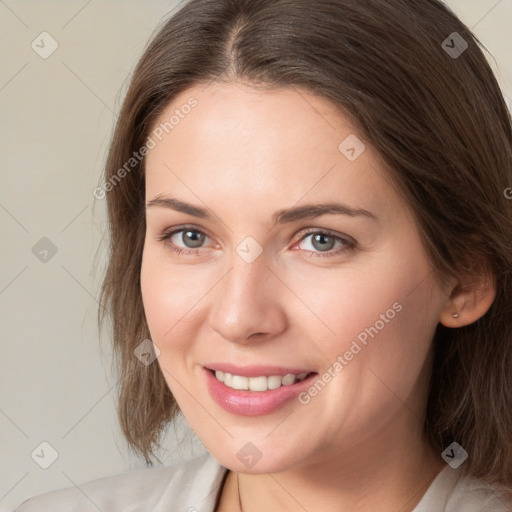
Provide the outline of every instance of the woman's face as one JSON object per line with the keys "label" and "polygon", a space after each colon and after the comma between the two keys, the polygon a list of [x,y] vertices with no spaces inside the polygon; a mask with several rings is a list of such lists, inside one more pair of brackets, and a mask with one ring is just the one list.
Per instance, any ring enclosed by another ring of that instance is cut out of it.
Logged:
{"label": "woman's face", "polygon": [[[429,347],[447,296],[437,286],[414,222],[392,186],[375,151],[328,101],[294,89],[258,91],[245,85],[214,83],[191,88],[175,98],[155,124],[146,165],[147,228],[141,273],[141,284],[145,311],[152,339],[161,353],[157,359],[167,383],[188,422],[211,453],[224,465],[243,472],[275,472],[311,464],[324,464],[335,456],[344,460],[369,455],[376,446],[394,449],[409,432],[421,432],[429,370]],[[225,384],[216,379],[210,369],[221,369],[239,377],[224,376]],[[293,378],[285,374],[310,375],[292,385]],[[236,390],[232,388],[251,386],[252,390]]]}

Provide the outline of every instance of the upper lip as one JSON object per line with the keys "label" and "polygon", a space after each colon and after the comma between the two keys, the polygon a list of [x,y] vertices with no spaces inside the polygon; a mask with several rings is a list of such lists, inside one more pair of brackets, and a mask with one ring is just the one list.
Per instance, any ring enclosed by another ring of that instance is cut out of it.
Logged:
{"label": "upper lip", "polygon": [[277,375],[282,376],[289,374],[298,375],[302,373],[312,373],[312,370],[292,367],[259,365],[253,365],[239,366],[228,363],[218,362],[220,363],[213,363],[205,365],[205,368],[216,371],[223,371],[235,375],[248,377],[269,376]]}

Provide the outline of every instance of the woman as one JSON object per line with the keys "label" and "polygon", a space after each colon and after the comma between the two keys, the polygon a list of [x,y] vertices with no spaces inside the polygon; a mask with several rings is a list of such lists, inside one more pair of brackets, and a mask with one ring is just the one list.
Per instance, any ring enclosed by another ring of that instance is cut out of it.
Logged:
{"label": "woman", "polygon": [[103,288],[101,317],[111,314],[120,372],[119,417],[125,435],[132,448],[150,464],[164,429],[180,410],[210,453],[178,466],[137,471],[42,495],[23,502],[18,511],[241,511],[270,510],[419,512],[512,511],[512,244],[512,128],[504,99],[474,35],[445,5],[435,0],[318,0],[190,0],[163,27],[147,48],[133,75],[112,140],[102,190],[108,202],[112,250]]}

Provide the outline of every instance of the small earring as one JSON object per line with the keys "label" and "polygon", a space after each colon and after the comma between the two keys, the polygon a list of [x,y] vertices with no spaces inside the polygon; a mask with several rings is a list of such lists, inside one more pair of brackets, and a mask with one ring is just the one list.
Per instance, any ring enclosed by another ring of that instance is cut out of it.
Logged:
{"label": "small earring", "polygon": [[453,319],[454,318],[458,318],[459,316],[460,315],[456,312],[452,314]]}

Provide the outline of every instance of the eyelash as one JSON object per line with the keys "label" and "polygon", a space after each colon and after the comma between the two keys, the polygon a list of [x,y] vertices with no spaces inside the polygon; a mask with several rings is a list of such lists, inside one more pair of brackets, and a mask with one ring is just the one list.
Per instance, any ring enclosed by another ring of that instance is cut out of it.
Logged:
{"label": "eyelash", "polygon": [[[328,230],[311,229],[301,233],[301,238],[295,245],[301,242],[310,235],[320,234],[335,238],[338,241],[342,242],[343,246],[335,250],[333,249],[327,252],[304,250],[306,249],[301,249],[301,251],[308,253],[310,257],[331,257],[336,256],[344,252],[350,251],[355,249],[357,244],[353,239],[347,237],[343,237]],[[163,233],[156,239],[161,242],[164,242],[168,249],[177,254],[186,254],[190,255],[195,254],[204,247],[194,249],[182,248],[168,242],[172,236],[178,233],[186,231],[190,231],[204,235],[209,238],[207,234],[202,231],[191,226],[182,226]]]}

